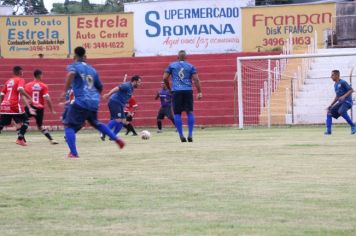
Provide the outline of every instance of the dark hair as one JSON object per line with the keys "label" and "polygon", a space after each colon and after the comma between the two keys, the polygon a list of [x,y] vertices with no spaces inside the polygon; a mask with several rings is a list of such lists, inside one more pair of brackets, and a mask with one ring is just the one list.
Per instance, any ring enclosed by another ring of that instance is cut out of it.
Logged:
{"label": "dark hair", "polygon": [[141,77],[139,75],[135,75],[131,78],[131,82],[137,81],[141,80]]}
{"label": "dark hair", "polygon": [[14,66],[16,67],[13,67],[13,72],[15,75],[19,75],[22,70],[23,70],[22,67],[18,66]]}
{"label": "dark hair", "polygon": [[36,69],[34,72],[34,74],[33,74],[35,78],[36,78],[41,75],[42,75],[42,71],[40,69]]}
{"label": "dark hair", "polygon": [[74,51],[75,55],[79,57],[79,58],[83,58],[86,53],[86,51],[84,47],[78,46],[80,47],[76,47]]}
{"label": "dark hair", "polygon": [[332,74],[333,73],[338,76],[340,76],[340,71],[338,70],[332,70]]}

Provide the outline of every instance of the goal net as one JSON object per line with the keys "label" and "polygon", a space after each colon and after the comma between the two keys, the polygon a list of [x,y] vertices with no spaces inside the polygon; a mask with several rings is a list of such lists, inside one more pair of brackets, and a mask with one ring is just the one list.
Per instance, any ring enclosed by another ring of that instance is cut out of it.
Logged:
{"label": "goal net", "polygon": [[[242,57],[237,59],[237,114],[237,120],[239,128],[243,128],[246,126],[260,126],[283,125],[306,124],[325,124],[326,110],[335,97],[334,84],[330,77],[332,70],[339,70],[342,79],[355,86],[356,72],[356,49],[347,49],[319,49],[317,53],[266,56]],[[356,109],[351,109],[349,113],[351,117],[356,119]],[[344,122],[342,118],[334,122]]]}

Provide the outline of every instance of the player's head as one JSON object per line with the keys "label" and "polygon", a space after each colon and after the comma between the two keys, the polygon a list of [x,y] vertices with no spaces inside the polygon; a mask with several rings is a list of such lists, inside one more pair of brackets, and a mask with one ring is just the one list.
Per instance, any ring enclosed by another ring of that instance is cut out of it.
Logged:
{"label": "player's head", "polygon": [[163,80],[161,83],[161,87],[162,89],[166,89],[167,88],[165,82]]}
{"label": "player's head", "polygon": [[340,78],[340,71],[338,70],[332,70],[331,77],[333,81],[338,81]]}
{"label": "player's head", "polygon": [[77,60],[84,60],[86,55],[86,51],[84,47],[78,46],[80,47],[76,47],[74,50],[75,58]]}
{"label": "player's head", "polygon": [[185,50],[180,50],[178,53],[178,58],[180,61],[184,61],[186,59],[186,55],[187,55]]}
{"label": "player's head", "polygon": [[139,86],[141,82],[141,77],[138,75],[134,75],[131,79],[131,83],[134,88],[140,87]]}
{"label": "player's head", "polygon": [[42,71],[38,69],[36,69],[33,74],[35,79],[40,80],[41,80],[42,76]]}
{"label": "player's head", "polygon": [[23,71],[22,73],[23,70],[22,67],[18,66],[14,66],[16,67],[13,67],[13,74],[17,76],[22,76],[23,75]]}

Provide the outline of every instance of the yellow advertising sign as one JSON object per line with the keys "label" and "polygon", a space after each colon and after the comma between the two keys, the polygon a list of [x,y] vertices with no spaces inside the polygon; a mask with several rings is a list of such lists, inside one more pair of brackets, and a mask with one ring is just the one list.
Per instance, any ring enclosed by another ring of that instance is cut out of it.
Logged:
{"label": "yellow advertising sign", "polygon": [[46,57],[66,57],[68,54],[68,16],[9,16],[7,17],[0,17],[0,23],[1,27],[0,30],[1,56],[7,58],[23,58],[36,57],[40,54],[42,54]]}
{"label": "yellow advertising sign", "polygon": [[336,13],[336,5],[333,3],[329,4],[315,4],[299,5],[277,6],[265,7],[243,8],[242,13],[242,21],[243,51],[267,51],[275,49],[281,49],[285,42],[291,33],[294,46],[294,49],[302,49],[310,45],[315,31],[317,32],[318,48],[322,47],[325,40],[324,38],[324,31],[329,28],[332,28],[332,19]]}
{"label": "yellow advertising sign", "polygon": [[70,19],[71,45],[72,50],[78,46],[82,46],[86,48],[88,57],[109,57],[132,56],[134,48],[133,43],[133,13],[126,14],[121,14],[88,15],[75,16],[71,16]]}

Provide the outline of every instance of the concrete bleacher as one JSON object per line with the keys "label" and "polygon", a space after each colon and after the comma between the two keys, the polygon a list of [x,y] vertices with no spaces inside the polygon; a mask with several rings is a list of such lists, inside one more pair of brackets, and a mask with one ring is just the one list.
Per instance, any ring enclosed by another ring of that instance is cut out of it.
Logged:
{"label": "concrete bleacher", "polygon": [[[309,72],[301,91],[298,92],[298,95],[294,102],[294,119],[296,124],[320,124],[325,123],[326,108],[330,105],[335,96],[334,87],[333,88],[334,83],[331,79],[331,70],[336,69],[340,70],[341,78],[349,82],[350,84],[350,74],[351,66],[354,65],[356,70],[356,56],[346,56],[344,57],[331,57],[315,58],[312,64],[312,68]],[[356,49],[348,48],[343,49],[319,49],[317,53],[331,53],[354,52],[356,53]],[[356,117],[356,109],[352,109],[353,115],[351,116]],[[344,122],[343,118],[342,119],[334,120],[334,122]],[[355,78],[356,71],[353,72]],[[354,77],[352,82],[356,82]]]}
{"label": "concrete bleacher", "polygon": [[[204,126],[217,125],[234,125],[234,83],[233,81],[236,70],[236,58],[239,56],[246,56],[261,55],[261,53],[231,53],[227,54],[189,55],[188,61],[196,66],[201,82],[203,93],[203,98],[201,101],[195,100],[195,106],[196,124]],[[157,112],[159,108],[159,101],[154,100],[156,92],[160,87],[164,70],[170,62],[176,60],[176,56],[159,56],[157,57],[142,57],[120,58],[96,59],[88,59],[88,63],[92,64],[96,68],[99,73],[104,85],[104,92],[109,91],[113,87],[121,83],[125,74],[128,74],[128,79],[135,74],[142,76],[143,80],[141,87],[134,91],[134,95],[139,105],[134,121],[135,126],[155,126]],[[64,83],[66,75],[66,66],[72,62],[72,60],[66,59],[0,59],[0,86],[2,86],[6,80],[12,76],[12,71],[13,66],[18,65],[22,66],[24,70],[24,77],[27,83],[32,80],[32,74],[33,70],[38,68],[42,70],[44,80],[49,86],[50,93],[55,106],[57,114],[45,113],[45,124],[54,127],[61,126],[60,115],[63,109],[59,104],[58,98],[63,91]],[[99,118],[107,122],[109,117],[106,101],[103,101],[100,107]],[[171,126],[170,122],[166,121],[165,126]],[[257,103],[259,98],[255,98]]]}

